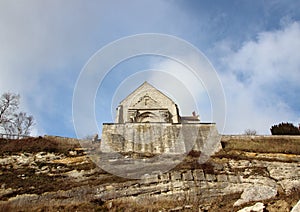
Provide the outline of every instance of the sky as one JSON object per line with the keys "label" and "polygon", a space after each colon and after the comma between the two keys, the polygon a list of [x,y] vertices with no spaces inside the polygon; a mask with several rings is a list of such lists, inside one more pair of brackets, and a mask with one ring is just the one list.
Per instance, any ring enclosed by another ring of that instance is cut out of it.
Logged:
{"label": "sky", "polygon": [[[297,127],[300,122],[300,10],[300,1],[288,0],[265,1],[261,0],[248,1],[244,0],[221,1],[181,0],[129,0],[125,1],[77,0],[26,0],[0,0],[0,93],[13,92],[21,95],[21,109],[34,116],[36,124],[32,133],[36,135],[52,135],[76,137],[72,113],[74,92],[80,75],[94,54],[111,43],[128,36],[145,33],[156,33],[174,36],[189,43],[199,50],[214,68],[223,89],[225,102],[211,101],[210,88],[190,76],[188,70],[176,61],[156,55],[144,55],[127,59],[121,62],[109,71],[98,88],[96,96],[93,100],[99,133],[103,122],[114,122],[114,109],[123,98],[146,80],[172,97],[178,105],[182,115],[190,115],[193,110],[197,112],[203,122],[216,122],[220,133],[225,134],[242,134],[247,129],[254,129],[260,134],[270,134],[270,127],[281,122],[293,122]],[[212,116],[225,108],[224,126],[219,124],[222,118]],[[89,131],[87,126],[86,136],[96,131]],[[81,105],[87,103],[83,99]],[[133,44],[133,48],[139,48]]]}

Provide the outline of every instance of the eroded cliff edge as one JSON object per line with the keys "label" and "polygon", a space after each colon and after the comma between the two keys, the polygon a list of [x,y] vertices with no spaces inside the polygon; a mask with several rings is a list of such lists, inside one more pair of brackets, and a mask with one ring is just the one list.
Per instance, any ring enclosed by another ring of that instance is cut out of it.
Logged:
{"label": "eroded cliff edge", "polygon": [[[222,149],[211,157],[205,164],[198,164],[199,152],[192,151],[184,161],[167,173],[154,172],[140,180],[132,180],[114,176],[97,167],[86,155],[88,149],[82,149],[77,140],[50,136],[19,140],[1,140],[0,177],[0,207],[2,211],[25,211],[40,210],[57,211],[72,210],[83,211],[92,210],[162,211],[223,211],[236,211],[259,202],[263,204],[265,211],[289,211],[294,207],[300,198],[300,137],[282,136],[222,136]],[[129,157],[151,157],[151,155],[133,155]],[[90,143],[90,150],[98,145],[86,140]],[[116,159],[115,166],[122,165],[123,162]]]}

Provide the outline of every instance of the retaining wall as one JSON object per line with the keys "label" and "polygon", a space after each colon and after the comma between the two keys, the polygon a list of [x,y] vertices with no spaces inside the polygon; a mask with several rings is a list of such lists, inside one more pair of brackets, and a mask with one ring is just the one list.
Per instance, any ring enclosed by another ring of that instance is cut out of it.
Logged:
{"label": "retaining wall", "polygon": [[191,151],[189,150],[201,151],[205,150],[209,151],[216,148],[218,149],[221,147],[220,142],[220,136],[217,131],[215,124],[181,124],[159,123],[126,123],[124,124],[104,124],[103,127],[101,145],[101,151],[106,152],[116,151],[117,152],[126,152],[149,153],[155,154],[166,153],[183,153]]}

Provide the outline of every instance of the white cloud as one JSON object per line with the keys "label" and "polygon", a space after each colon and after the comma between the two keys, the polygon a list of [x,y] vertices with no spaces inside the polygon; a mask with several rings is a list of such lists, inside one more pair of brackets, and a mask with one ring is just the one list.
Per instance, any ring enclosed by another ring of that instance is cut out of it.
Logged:
{"label": "white cloud", "polygon": [[299,106],[297,106],[298,110],[295,110],[295,105],[299,100],[300,96],[299,92],[300,86],[298,82],[300,78],[300,56],[299,52],[300,46],[300,25],[297,21],[285,26],[279,30],[259,33],[256,40],[251,40],[244,43],[240,48],[236,50],[225,48],[229,54],[221,59],[223,62],[222,81],[226,92],[228,107],[228,111],[226,129],[226,133],[241,133],[248,128],[258,130],[259,133],[270,134],[269,128],[273,125],[283,121],[287,121],[296,123],[300,119]]}
{"label": "white cloud", "polygon": [[[71,8],[67,2],[55,1],[40,1],[30,0],[25,2],[1,1],[0,6],[0,41],[1,45],[0,54],[0,93],[8,91],[19,93],[22,97],[21,108],[34,115],[38,123],[37,126],[42,127],[42,122],[49,127],[50,118],[55,117],[60,117],[57,121],[63,124],[63,118],[70,119],[70,117],[63,117],[67,114],[70,115],[71,107],[71,102],[66,102],[66,99],[71,99],[73,88],[77,75],[89,56],[93,54],[99,48],[98,43],[103,41],[103,37],[92,44],[91,35],[96,37],[99,32],[99,26],[103,26],[103,18],[106,14],[104,4],[100,4],[98,8],[94,7],[92,2],[88,3],[80,1],[72,2]],[[39,133],[44,133],[42,128]],[[64,103],[64,108],[60,105]]]}
{"label": "white cloud", "polygon": [[300,31],[300,27],[298,22],[294,22],[293,24],[287,26],[282,30],[267,32],[263,32],[259,34],[256,41],[250,41],[244,44],[231,58],[229,65],[231,69],[237,72],[250,74],[250,76],[256,78],[255,83],[264,83],[272,80],[276,80],[278,77],[290,80],[300,79],[300,63],[298,50],[300,47],[300,41],[299,37]]}
{"label": "white cloud", "polygon": [[[196,111],[200,116],[201,122],[215,122],[219,131],[223,133],[225,120],[226,104],[224,97],[223,89],[216,72],[205,57],[198,54],[196,55],[192,54],[188,54],[184,57],[185,65],[182,64],[172,60],[166,60],[159,63],[153,63],[152,65],[154,69],[163,71],[177,79],[177,84],[174,84],[170,78],[160,78],[153,74],[152,78],[155,84],[156,83],[158,88],[165,88],[169,93],[173,94],[174,98],[177,102],[181,110],[181,115],[190,115],[192,111]],[[193,97],[193,101],[191,101],[183,90],[181,86],[176,86],[181,84],[189,94]],[[184,65],[190,66],[188,68]]]}
{"label": "white cloud", "polygon": [[[175,9],[169,2],[155,1],[148,2],[134,1],[127,2],[115,1],[62,1],[58,0],[48,1],[31,0],[25,1],[8,1],[2,0],[0,4],[0,42],[1,46],[0,53],[0,93],[7,91],[18,92],[22,97],[22,106],[25,110],[34,115],[39,123],[39,127],[48,128],[44,131],[64,130],[67,120],[71,120],[71,99],[77,76],[89,57],[102,47],[115,39],[137,33],[162,31],[169,32],[173,34],[179,32],[176,19],[186,22],[179,9]],[[190,27],[186,24],[182,26],[187,30]]]}
{"label": "white cloud", "polygon": [[[91,55],[106,44],[116,39],[137,33],[153,32],[166,33],[186,39],[199,47],[211,46],[211,43],[226,38],[228,42],[223,44],[222,51],[218,56],[228,65],[220,73],[224,74],[222,80],[225,87],[230,111],[228,115],[228,132],[240,132],[247,128],[254,128],[258,126],[262,132],[267,132],[270,123],[287,120],[299,119],[299,115],[292,109],[292,103],[279,95],[277,88],[283,85],[288,88],[281,88],[281,93],[293,89],[293,93],[298,92],[299,66],[299,23],[291,21],[293,14],[281,20],[282,30],[263,32],[258,35],[256,40],[245,42],[243,46],[238,49],[231,47],[232,39],[242,40],[246,37],[253,37],[253,32],[263,28],[262,22],[272,22],[271,18],[257,23],[261,13],[255,13],[257,5],[248,13],[248,4],[243,5],[245,14],[233,13],[231,6],[219,5],[218,12],[209,4],[202,3],[192,4],[176,4],[172,1],[125,1],[62,1],[58,0],[48,1],[31,0],[25,1],[19,1],[1,0],[0,5],[0,93],[10,90],[22,94],[22,108],[35,116],[38,122],[38,127],[56,133],[73,127],[68,125],[71,118],[71,102],[74,85],[80,70]],[[284,11],[298,11],[294,5],[283,2],[277,7],[280,11],[283,5],[294,8]],[[156,69],[180,68],[170,64],[161,64]],[[189,86],[193,87],[194,80],[188,80],[184,74],[182,80],[188,82]],[[189,114],[191,109],[189,104],[184,110],[184,103],[182,110],[184,114]],[[205,117],[208,111],[199,111],[201,117]],[[247,120],[257,116],[251,125]],[[268,14],[273,17],[277,15],[269,10]],[[237,122],[241,116],[244,121]],[[65,134],[72,134],[72,129]],[[216,68],[220,65],[215,62]],[[211,118],[205,118],[208,122]]]}
{"label": "white cloud", "polygon": [[[65,90],[68,86],[71,70],[75,66],[69,62],[75,60],[83,53],[78,49],[81,48],[84,52],[84,40],[82,40],[85,28],[80,28],[83,32],[73,27],[72,23],[86,20],[84,16],[79,15],[69,19],[74,11],[70,8],[63,7],[59,1],[48,2],[34,1],[19,2],[11,1],[1,1],[0,6],[0,41],[1,45],[0,54],[0,93],[8,91],[19,93],[22,97],[21,102],[21,108],[32,114],[36,118],[38,131],[42,134],[44,131],[40,124],[43,116],[56,116],[58,112],[58,101],[62,99],[58,97],[69,90]],[[80,71],[75,69],[74,71],[78,73]],[[63,114],[59,115],[62,119]]]}
{"label": "white cloud", "polygon": [[[161,71],[170,76],[168,77],[157,77],[155,73],[148,79],[158,86],[157,87],[165,90],[172,96],[180,108],[181,115],[191,115],[192,111],[196,111],[204,116],[206,120],[211,120],[210,102],[208,98],[206,89],[200,80],[196,78],[194,74],[188,68],[181,64],[172,60],[166,60],[159,63],[152,64],[153,68]],[[185,93],[187,90],[192,98],[188,99],[189,96]],[[173,78],[177,80],[176,84],[174,84],[174,80],[170,80]],[[203,111],[209,112],[209,114],[204,115]],[[198,100],[202,99],[202,105],[200,101]],[[200,106],[204,106],[205,104],[205,108]],[[182,85],[185,89],[183,90]]]}

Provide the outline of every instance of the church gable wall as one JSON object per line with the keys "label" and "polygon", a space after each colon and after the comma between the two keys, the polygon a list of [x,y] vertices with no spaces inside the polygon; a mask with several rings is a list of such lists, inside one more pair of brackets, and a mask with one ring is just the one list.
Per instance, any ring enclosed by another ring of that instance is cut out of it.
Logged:
{"label": "church gable wall", "polygon": [[157,122],[178,123],[179,117],[178,110],[176,104],[168,97],[147,83],[145,83],[137,89],[121,102],[118,108],[116,120],[117,123],[136,122]]}

